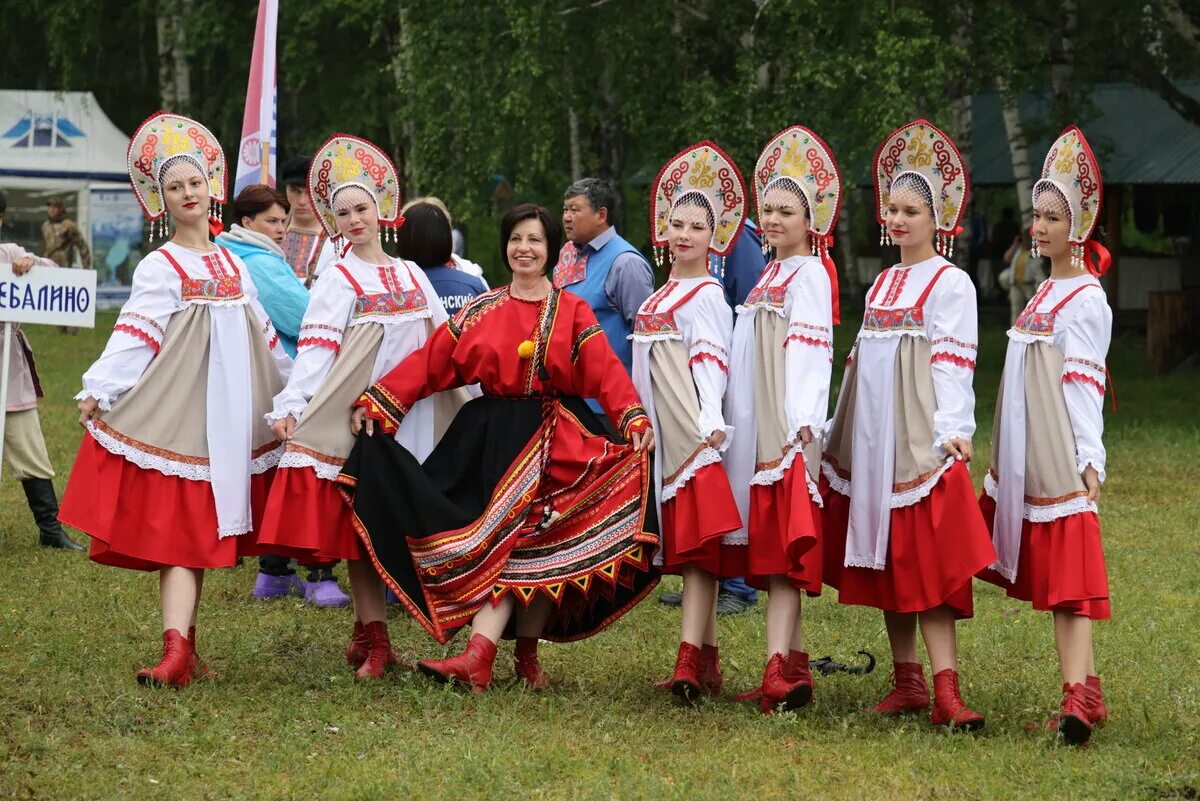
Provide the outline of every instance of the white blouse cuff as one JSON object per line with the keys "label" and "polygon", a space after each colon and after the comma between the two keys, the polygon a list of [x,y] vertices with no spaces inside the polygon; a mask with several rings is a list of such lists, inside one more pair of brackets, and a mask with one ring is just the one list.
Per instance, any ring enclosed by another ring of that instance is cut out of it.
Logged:
{"label": "white blouse cuff", "polygon": [[99,409],[103,411],[110,411],[112,403],[115,399],[104,393],[94,389],[85,389],[74,396],[75,400],[93,399],[97,401]]}

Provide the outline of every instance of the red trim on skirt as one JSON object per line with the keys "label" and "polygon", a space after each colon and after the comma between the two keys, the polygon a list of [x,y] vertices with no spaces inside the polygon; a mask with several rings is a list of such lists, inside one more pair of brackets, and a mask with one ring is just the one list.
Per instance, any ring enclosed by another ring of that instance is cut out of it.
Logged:
{"label": "red trim on skirt", "polygon": [[[1111,620],[1111,605],[1098,516],[1090,511],[1062,517],[1050,522],[1039,523],[1023,520],[1020,548],[1015,582],[1010,582],[990,568],[981,571],[978,577],[1004,589],[1008,596],[1030,603],[1035,610],[1068,612],[1097,620]],[[995,500],[984,492],[978,500],[989,532],[992,527],[996,508]]]}
{"label": "red trim on skirt", "polygon": [[819,484],[824,501],[825,583],[838,589],[840,603],[875,607],[885,611],[918,612],[948,605],[959,619],[973,616],[972,577],[995,561],[995,552],[979,509],[966,463],[957,462],[943,474],[929,495],[914,505],[892,510],[887,564],[883,570],[843,566],[851,499],[831,489],[823,475]]}
{"label": "red trim on skirt", "polygon": [[311,467],[284,467],[277,469],[264,513],[258,541],[261,547],[270,552],[297,559],[301,564],[326,563],[344,559],[357,560],[366,559],[366,554],[352,523],[349,506],[332,481],[319,478]]}
{"label": "red trim on skirt", "polygon": [[[218,525],[212,486],[208,481],[195,481],[141,468],[102,447],[89,433],[85,433],[63,496],[59,520],[92,536],[89,558],[103,565],[148,571],[174,566],[194,568],[219,568],[233,566],[239,557],[262,555],[253,533],[221,538],[217,535]],[[251,505],[256,531],[275,470],[251,476]]]}
{"label": "red trim on skirt", "polygon": [[743,527],[724,466],[718,463],[701,467],[686,484],[678,489],[674,497],[662,504],[661,513],[664,573],[679,574],[683,566],[694,565],[719,578],[730,578],[745,575],[747,547],[740,545],[726,545],[721,542],[722,536]]}
{"label": "red trim on skirt", "polygon": [[781,479],[770,485],[751,485],[750,490],[749,553],[747,583],[759,589],[767,589],[768,576],[786,575],[796,589],[804,590],[810,596],[820,595],[822,587],[823,559],[821,509],[812,500],[804,474],[806,469],[803,454],[797,453],[794,461]]}

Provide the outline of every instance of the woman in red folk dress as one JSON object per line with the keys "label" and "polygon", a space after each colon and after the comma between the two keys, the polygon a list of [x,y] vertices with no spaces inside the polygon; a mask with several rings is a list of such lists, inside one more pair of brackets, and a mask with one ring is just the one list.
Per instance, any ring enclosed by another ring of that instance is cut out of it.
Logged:
{"label": "woman in red folk dress", "polygon": [[160,111],[141,124],[130,143],[129,170],[134,190],[155,232],[174,219],[172,240],[143,258],[134,273],[132,290],[102,356],[85,373],[79,398],[80,423],[87,428],[65,494],[60,519],[92,536],[90,557],[100,564],[159,572],[164,633],[162,661],[136,675],[140,684],[183,686],[207,673],[196,654],[195,627],[205,569],[233,566],[239,556],[257,554],[254,536],[281,451],[263,417],[292,367],[260,303],[248,271],[240,259],[210,242],[210,214],[219,221],[217,204],[225,199],[225,158],[207,128],[185,117]]}
{"label": "woman in red folk dress", "polygon": [[[285,448],[264,515],[259,542],[270,551],[295,557],[306,563],[347,559],[355,611],[353,636],[344,656],[359,677],[380,677],[396,661],[388,637],[383,584],[369,562],[352,523],[351,512],[333,483],[355,442],[347,423],[360,393],[425,343],[434,327],[447,319],[441,303],[420,268],[386,256],[379,234],[402,226],[398,177],[391,160],[373,144],[351,136],[334,135],[315,153],[308,175],[309,202],[332,239],[343,238],[351,248],[317,279],[299,334],[295,367],[284,391],[277,395],[267,420]],[[433,449],[436,424],[435,398],[418,403],[396,432],[396,439],[421,459]]]}
{"label": "woman in red folk dress", "polygon": [[1090,239],[1098,220],[1102,189],[1099,165],[1080,129],[1071,125],[1051,147],[1033,192],[1033,250],[1051,261],[1051,273],[1008,332],[1009,341],[993,431],[993,459],[979,503],[991,528],[998,559],[982,577],[1004,588],[1011,597],[1031,602],[1034,609],[1052,612],[1063,685],[1061,712],[1046,723],[1074,745],[1088,741],[1092,728],[1108,717],[1094,663],[1091,634],[1092,621],[1110,619],[1109,591],[1096,504],[1105,472],[1102,412],[1106,373],[1104,364],[1111,336],[1112,315],[1099,279],[1111,261],[1106,249]]}
{"label": "woman in red folk dress", "polygon": [[[498,640],[516,635],[516,674],[531,687],[547,686],[536,652],[538,637],[558,641],[581,639],[603,629],[643,598],[658,581],[650,560],[659,541],[649,513],[650,469],[645,451],[654,443],[648,420],[631,383],[588,306],[572,294],[553,288],[545,274],[560,243],[559,223],[544,209],[526,203],[508,211],[501,224],[501,256],[514,275],[512,284],[477,297],[433,333],[428,343],[365,391],[353,425],[365,428],[337,479],[354,506],[355,524],[377,570],[415,619],[442,644],[469,623],[473,631],[465,651],[454,658],[417,663],[420,671],[437,680],[462,682],[479,692],[490,686]],[[431,393],[478,383],[485,395],[464,405],[435,449],[422,464],[408,448],[377,432],[394,432]],[[597,398],[627,444],[612,440],[582,398]]]}
{"label": "woman in red folk dress", "polygon": [[669,247],[673,261],[670,279],[641,305],[633,325],[633,381],[651,419],[655,435],[655,487],[663,546],[655,558],[667,573],[682,574],[684,587],[680,644],[674,671],[666,686],[685,703],[692,704],[703,694],[718,695],[722,686],[717,641],[715,604],[719,579],[743,575],[745,566],[745,546],[723,543],[724,536],[741,528],[741,519],[721,460],[732,430],[725,423],[721,405],[728,378],[732,320],[721,283],[708,273],[708,254],[724,257],[733,247],[745,219],[746,197],[743,179],[732,161],[711,142],[702,142],[674,156],[660,172],[651,209],[652,244]]}
{"label": "woman in red folk dress", "polygon": [[868,293],[864,320],[849,359],[822,459],[826,583],[838,588],[840,603],[873,606],[883,610],[893,657],[894,690],[874,710],[887,715],[928,709],[929,693],[917,653],[916,630],[919,623],[934,674],[933,724],[979,729],[985,718],[967,707],[959,692],[956,658],[956,620],[973,615],[972,577],[996,559],[967,470],[975,426],[972,382],[977,350],[977,309],[974,289],[967,275],[948,261],[967,197],[969,183],[955,145],[929,121],[917,120],[891,133],[875,154],[874,177],[883,239],[900,245],[900,263],[883,271]]}
{"label": "woman in red folk dress", "polygon": [[777,708],[796,709],[812,702],[813,680],[803,642],[801,607],[802,594],[818,595],[822,586],[821,500],[816,482],[820,460],[819,433],[827,417],[832,353],[832,326],[839,320],[836,268],[827,254],[840,205],[840,177],[831,152],[818,136],[802,126],[792,126],[773,137],[761,153],[753,174],[761,229],[776,255],[740,308],[734,334],[732,387],[726,398],[727,413],[736,431],[728,459],[731,478],[748,523],[748,582],[768,591],[766,665],[760,687],[738,698],[758,701],[764,714]]}

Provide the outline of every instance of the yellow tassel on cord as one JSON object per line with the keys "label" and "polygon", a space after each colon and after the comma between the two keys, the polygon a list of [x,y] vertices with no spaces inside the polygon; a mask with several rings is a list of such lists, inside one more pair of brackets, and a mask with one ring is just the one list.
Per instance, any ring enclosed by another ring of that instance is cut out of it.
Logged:
{"label": "yellow tassel on cord", "polygon": [[535,346],[533,341],[529,340],[524,340],[519,345],[517,351],[519,356],[523,359],[531,358],[535,352]]}

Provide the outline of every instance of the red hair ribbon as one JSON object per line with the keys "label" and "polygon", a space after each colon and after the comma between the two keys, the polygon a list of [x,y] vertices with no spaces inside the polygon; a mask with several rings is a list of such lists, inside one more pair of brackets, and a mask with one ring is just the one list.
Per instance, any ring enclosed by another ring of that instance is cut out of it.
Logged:
{"label": "red hair ribbon", "polygon": [[831,257],[830,252],[834,245],[834,238],[832,234],[821,235],[813,234],[823,264],[829,278],[831,290],[832,320],[834,325],[840,324],[840,297],[837,268]]}
{"label": "red hair ribbon", "polygon": [[[1098,278],[1104,275],[1110,267],[1112,262],[1111,255],[1105,247],[1096,241],[1089,239],[1084,244],[1084,263],[1087,270]],[[1093,265],[1093,256],[1096,260]]]}
{"label": "red hair ribbon", "polygon": [[214,238],[222,233],[224,229],[223,222],[222,220],[214,220],[210,219],[209,224],[209,229],[212,237]]}

